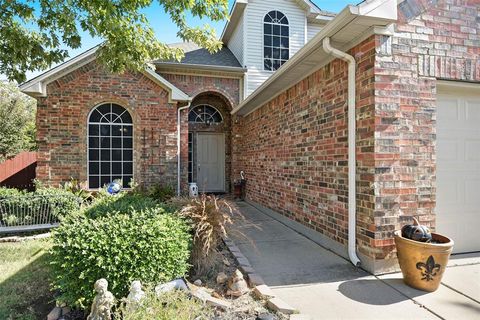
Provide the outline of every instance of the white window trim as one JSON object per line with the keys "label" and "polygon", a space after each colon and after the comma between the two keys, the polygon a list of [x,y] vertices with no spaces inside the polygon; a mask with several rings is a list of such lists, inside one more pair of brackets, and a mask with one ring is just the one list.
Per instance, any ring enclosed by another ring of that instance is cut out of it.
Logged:
{"label": "white window trim", "polygon": [[[261,22],[262,38],[262,61],[261,59],[262,66],[262,70],[265,72],[274,73],[279,69],[273,70],[269,70],[265,68],[265,24],[268,23],[274,25],[273,23],[265,22],[265,19],[268,14],[273,11],[277,11],[283,14],[287,19],[288,23],[287,22],[288,30],[288,38],[289,42],[288,51],[288,58],[280,67],[289,60],[291,56],[290,43],[290,30],[291,28],[290,19],[283,11],[277,10],[270,10],[264,14]],[[273,42],[271,47],[273,48]]]}
{"label": "white window trim", "polygon": [[[198,107],[207,106],[213,109],[220,115],[221,119],[221,121],[220,122],[216,122],[213,124],[219,124],[224,122],[224,118],[221,112],[217,108],[213,106],[208,104],[202,103],[190,108],[188,115],[188,119],[190,115],[190,114],[194,109]],[[204,122],[192,122],[188,121],[188,123],[193,124],[201,124]]]}
{"label": "white window trim", "polygon": [[[86,163],[87,175],[87,189],[90,191],[97,191],[102,189],[103,187],[101,184],[101,163],[100,159],[98,160],[99,164],[99,172],[98,176],[100,179],[100,188],[90,188],[90,166],[89,168],[90,161],[90,146],[89,124],[103,125],[107,123],[94,122],[90,122],[90,118],[93,112],[99,107],[106,104],[114,104],[119,106],[125,109],[125,113],[127,111],[132,119],[132,123],[128,124],[120,123],[119,125],[132,126],[132,149],[131,147],[132,155],[132,181],[135,181],[135,168],[134,153],[135,147],[133,115],[125,107],[118,103],[109,101],[106,101],[101,103],[94,106],[89,112],[87,116],[86,136],[87,152],[87,159]],[[120,148],[122,151],[122,161],[120,161],[122,164],[122,178],[123,176],[123,153],[124,149],[122,144],[122,148]],[[130,190],[131,188],[122,186],[123,189]],[[111,131],[110,133],[110,139],[112,139]],[[112,150],[111,143],[110,144],[110,150]],[[112,161],[110,155],[110,164]],[[130,150],[129,148],[125,150]],[[109,123],[110,125],[113,123]]]}

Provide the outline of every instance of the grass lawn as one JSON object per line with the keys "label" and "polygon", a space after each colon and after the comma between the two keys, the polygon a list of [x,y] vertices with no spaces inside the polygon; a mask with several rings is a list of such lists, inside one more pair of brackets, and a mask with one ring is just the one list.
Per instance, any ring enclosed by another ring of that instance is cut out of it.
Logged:
{"label": "grass lawn", "polygon": [[0,243],[0,319],[45,319],[47,315],[54,305],[53,299],[53,295],[50,291],[50,270],[47,250],[52,246],[49,240],[32,240],[19,243]]}

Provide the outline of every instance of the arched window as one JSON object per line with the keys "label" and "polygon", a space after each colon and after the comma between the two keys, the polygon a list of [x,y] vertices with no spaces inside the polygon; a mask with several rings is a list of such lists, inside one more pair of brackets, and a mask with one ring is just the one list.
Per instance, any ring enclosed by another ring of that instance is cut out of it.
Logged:
{"label": "arched window", "polygon": [[222,116],[218,110],[211,106],[207,105],[199,105],[190,109],[189,116],[189,123],[201,123],[206,124],[221,123],[223,120]]}
{"label": "arched window", "polygon": [[121,180],[124,187],[128,187],[133,178],[133,127],[132,118],[128,111],[119,105],[112,103],[105,103],[93,109],[90,114],[88,120],[88,181],[90,190],[100,188],[109,183],[117,180]]}
{"label": "arched window", "polygon": [[270,71],[274,71],[280,68],[289,58],[289,23],[287,17],[279,11],[274,10],[268,13],[264,18],[264,69]]}

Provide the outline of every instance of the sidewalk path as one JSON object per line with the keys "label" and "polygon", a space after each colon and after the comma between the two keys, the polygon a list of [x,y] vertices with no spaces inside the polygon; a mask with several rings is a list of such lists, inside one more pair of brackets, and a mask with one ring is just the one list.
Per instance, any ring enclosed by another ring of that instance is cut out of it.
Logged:
{"label": "sidewalk path", "polygon": [[[277,296],[313,319],[463,319],[480,319],[480,264],[450,267],[444,277],[444,285],[434,293],[428,293],[410,288],[403,284],[400,273],[376,277],[354,267],[350,262],[327,250],[244,201],[237,204],[247,221],[238,221],[234,227],[249,238],[255,245],[241,236],[232,236],[237,246],[249,260],[255,270],[272,289]],[[480,259],[474,256],[469,262],[477,263]],[[452,264],[463,264],[457,260],[453,260]]]}

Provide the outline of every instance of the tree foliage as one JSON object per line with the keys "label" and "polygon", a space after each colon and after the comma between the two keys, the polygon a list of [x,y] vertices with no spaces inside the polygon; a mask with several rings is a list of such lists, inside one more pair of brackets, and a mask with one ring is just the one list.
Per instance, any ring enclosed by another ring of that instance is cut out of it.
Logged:
{"label": "tree foliage", "polygon": [[[145,64],[155,59],[176,60],[183,58],[183,50],[176,48],[171,48],[159,41],[142,10],[152,5],[154,0],[0,0],[0,73],[5,74],[11,81],[24,82],[26,72],[46,69],[52,64],[63,61],[67,56],[68,48],[76,49],[81,46],[81,31],[87,32],[93,37],[104,39],[99,52],[99,59],[111,72],[122,72],[127,69],[140,70]],[[217,39],[214,29],[207,25],[200,27],[192,27],[187,24],[186,18],[187,14],[216,21],[228,18],[228,0],[156,0],[178,27],[178,37],[185,41],[191,41],[213,52],[221,48],[221,42]]]}
{"label": "tree foliage", "polygon": [[36,102],[34,99],[20,92],[16,85],[12,83],[8,83],[0,81],[0,162],[6,159],[14,156],[20,152],[26,150],[33,150],[36,148],[35,137],[35,124]]}

